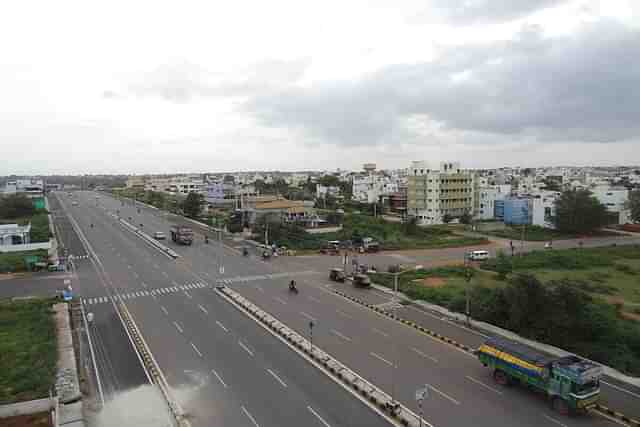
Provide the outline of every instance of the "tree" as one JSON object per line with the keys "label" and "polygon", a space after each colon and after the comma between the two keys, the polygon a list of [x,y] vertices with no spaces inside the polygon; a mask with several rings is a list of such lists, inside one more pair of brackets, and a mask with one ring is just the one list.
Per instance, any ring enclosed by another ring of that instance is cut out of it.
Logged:
{"label": "tree", "polygon": [[543,181],[545,185],[545,190],[552,191],[562,191],[561,184],[558,180],[550,177],[546,177]]}
{"label": "tree", "polygon": [[506,280],[507,275],[511,273],[513,268],[511,260],[505,255],[504,251],[499,250],[497,254],[496,261],[496,267],[495,269],[498,274],[498,278],[501,280]]}
{"label": "tree", "polygon": [[418,221],[416,217],[410,217],[403,225],[402,223],[402,228],[404,232],[407,236],[415,236],[419,234],[419,227],[417,221]]}
{"label": "tree", "polygon": [[469,224],[472,222],[472,217],[469,212],[465,212],[459,219],[460,223],[468,225]]}
{"label": "tree", "polygon": [[632,222],[640,222],[640,190],[634,190],[629,193],[629,198],[627,203],[627,207],[630,211],[630,217]]}
{"label": "tree", "polygon": [[555,210],[556,214],[552,219],[555,226],[559,231],[568,233],[579,234],[587,234],[597,230],[608,223],[609,218],[609,214],[606,207],[595,198],[589,190],[582,189],[565,191],[555,202]]}
{"label": "tree", "polygon": [[35,212],[35,208],[31,200],[25,194],[13,194],[0,198],[0,218],[13,219],[23,217],[31,217]]}
{"label": "tree", "polygon": [[326,176],[322,176],[318,181],[318,184],[328,187],[337,187],[339,186],[341,181],[340,180],[337,176],[331,175],[324,175]]}
{"label": "tree", "polygon": [[450,223],[453,219],[453,218],[450,214],[446,213],[442,218],[443,223],[446,224]]}
{"label": "tree", "polygon": [[186,216],[192,218],[197,218],[201,212],[202,206],[204,199],[203,195],[195,192],[190,192],[183,203],[182,208]]}

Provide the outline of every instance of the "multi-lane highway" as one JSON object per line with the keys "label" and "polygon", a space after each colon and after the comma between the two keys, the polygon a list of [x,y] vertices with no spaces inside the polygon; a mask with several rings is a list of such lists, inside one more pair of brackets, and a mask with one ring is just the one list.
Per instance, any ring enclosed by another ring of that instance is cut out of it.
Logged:
{"label": "multi-lane highway", "polygon": [[[216,280],[202,277],[185,261],[177,262],[154,249],[134,234],[124,230],[90,193],[77,193],[78,206],[74,206],[66,194],[59,194],[61,202],[90,257],[79,261],[80,265],[96,262],[104,277],[102,286],[85,285],[81,277],[80,289],[87,311],[94,312],[108,308],[116,295],[120,295],[139,328],[172,390],[173,396],[183,407],[192,425],[277,426],[297,425],[314,426],[384,426],[387,421],[283,345],[268,332],[217,296],[209,285]],[[132,360],[125,361],[112,357],[109,362],[116,371],[125,370]],[[109,326],[116,331],[123,327],[114,319]],[[127,346],[121,343],[114,351]]]}
{"label": "multi-lane highway", "polygon": [[[105,286],[82,289],[89,311],[109,304],[110,296],[121,294],[180,402],[195,419],[210,424],[259,425],[380,425],[385,422],[361,403],[321,374],[246,317],[217,297],[209,285],[224,282],[300,333],[309,334],[309,321],[314,321],[313,338],[316,344],[417,412],[414,396],[416,389],[428,383],[432,393],[424,404],[425,419],[435,426],[477,425],[482,426],[597,426],[614,425],[613,421],[594,415],[564,419],[552,411],[543,399],[519,388],[502,389],[493,384],[488,371],[472,356],[337,296],[327,288],[326,271],[299,260],[276,259],[265,263],[255,257],[243,258],[235,248],[212,241],[206,245],[200,235],[191,247],[169,245],[182,256],[177,261],[171,260],[119,225],[112,215],[117,212],[149,232],[162,231],[167,234],[170,220],[157,211],[121,202],[108,196],[77,192],[78,206],[72,206],[66,194],[62,195],[63,204],[85,239],[91,256],[98,259],[108,277]],[[634,403],[635,395],[615,390],[605,390],[608,399]],[[289,278],[295,278],[300,288],[300,294],[289,294],[286,284]]]}

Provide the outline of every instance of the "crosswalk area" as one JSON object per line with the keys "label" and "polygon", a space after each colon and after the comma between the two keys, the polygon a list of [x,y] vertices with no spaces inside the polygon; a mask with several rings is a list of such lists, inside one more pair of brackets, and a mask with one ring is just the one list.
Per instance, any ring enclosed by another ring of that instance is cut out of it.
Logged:
{"label": "crosswalk area", "polygon": [[222,278],[216,279],[216,283],[221,284],[243,283],[248,282],[282,278],[297,277],[307,275],[317,274],[317,272],[310,270],[306,270],[299,272],[287,272],[268,274],[263,275],[245,276],[239,276],[227,278]]}
{"label": "crosswalk area", "polygon": [[110,303],[111,301],[126,300],[132,300],[137,298],[166,295],[191,290],[207,288],[207,284],[203,282],[196,282],[188,284],[152,289],[123,293],[119,293],[112,296],[107,296],[88,298],[82,298],[83,305],[92,305],[106,303]]}

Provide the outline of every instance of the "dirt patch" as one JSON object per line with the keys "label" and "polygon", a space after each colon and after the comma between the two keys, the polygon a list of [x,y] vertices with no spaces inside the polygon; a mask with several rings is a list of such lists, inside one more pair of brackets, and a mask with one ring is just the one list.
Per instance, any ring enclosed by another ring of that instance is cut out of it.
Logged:
{"label": "dirt patch", "polygon": [[415,282],[424,286],[427,287],[435,288],[444,286],[446,284],[446,280],[444,278],[440,277],[426,277],[428,278],[420,279],[416,280]]}
{"label": "dirt patch", "polygon": [[48,412],[43,412],[41,413],[4,418],[1,420],[2,426],[7,427],[50,427],[54,424],[51,423],[50,416]]}
{"label": "dirt patch", "polygon": [[640,322],[640,314],[632,313],[623,311],[623,312],[620,313],[621,317],[622,317],[629,320],[633,320],[639,322]]}

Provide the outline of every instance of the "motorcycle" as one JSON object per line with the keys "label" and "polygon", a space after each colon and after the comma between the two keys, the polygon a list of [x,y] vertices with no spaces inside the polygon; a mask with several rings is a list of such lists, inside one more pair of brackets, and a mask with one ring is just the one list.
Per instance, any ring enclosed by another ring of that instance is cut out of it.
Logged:
{"label": "motorcycle", "polygon": [[298,292],[298,288],[297,288],[294,280],[292,280],[289,284],[289,291],[294,293],[297,294]]}
{"label": "motorcycle", "polygon": [[243,248],[243,252],[242,252],[245,257],[249,256],[249,252],[247,248]]}

